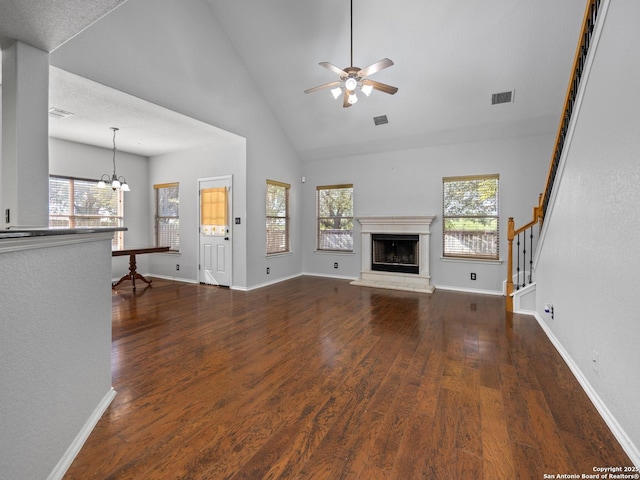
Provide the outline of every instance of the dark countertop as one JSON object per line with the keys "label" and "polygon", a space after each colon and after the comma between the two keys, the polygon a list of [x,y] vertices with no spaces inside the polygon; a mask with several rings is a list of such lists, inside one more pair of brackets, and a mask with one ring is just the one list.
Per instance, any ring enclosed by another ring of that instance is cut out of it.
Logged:
{"label": "dark countertop", "polygon": [[105,233],[120,231],[126,231],[127,227],[97,227],[93,228],[26,228],[4,229],[0,230],[0,240],[5,239],[10,239],[34,237],[60,235],[80,234]]}

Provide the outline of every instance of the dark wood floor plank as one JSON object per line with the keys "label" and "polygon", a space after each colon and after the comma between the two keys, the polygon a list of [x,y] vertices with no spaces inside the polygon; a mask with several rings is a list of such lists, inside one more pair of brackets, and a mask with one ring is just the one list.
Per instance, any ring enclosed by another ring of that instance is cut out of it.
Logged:
{"label": "dark wood floor plank", "polygon": [[505,314],[502,297],[442,291],[430,295],[356,287],[343,280],[312,277],[303,277],[248,292],[155,279],[152,287],[134,292],[125,288],[113,292],[112,373],[117,395],[66,474],[65,479],[305,479],[365,478],[369,479],[542,478],[543,473],[583,470],[589,465],[629,465],[629,461],[559,355],[532,317]]}
{"label": "dark wood floor plank", "polygon": [[505,479],[516,478],[512,453],[507,426],[505,422],[505,411],[501,391],[483,386],[478,386],[478,392],[480,407],[482,448],[483,466],[484,477],[488,479]]}
{"label": "dark wood floor plank", "polygon": [[544,459],[545,471],[550,472],[566,470],[573,472],[578,471],[569,452],[566,448],[546,403],[544,396],[539,390],[531,390],[525,389],[523,395],[525,399],[530,416],[534,434],[538,441],[542,458]]}

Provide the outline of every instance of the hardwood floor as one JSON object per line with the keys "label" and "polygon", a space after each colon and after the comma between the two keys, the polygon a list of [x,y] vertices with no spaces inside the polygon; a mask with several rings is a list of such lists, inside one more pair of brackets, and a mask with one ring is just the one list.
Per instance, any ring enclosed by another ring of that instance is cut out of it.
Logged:
{"label": "hardwood floor", "polygon": [[439,291],[429,295],[350,286],[346,280],[302,277],[250,292],[155,280],[152,287],[134,292],[126,287],[113,293],[113,387],[119,392],[67,473],[65,479],[250,479],[273,478],[312,479],[543,479],[545,474],[593,474],[593,467],[632,465],[533,317],[505,314],[503,297]]}

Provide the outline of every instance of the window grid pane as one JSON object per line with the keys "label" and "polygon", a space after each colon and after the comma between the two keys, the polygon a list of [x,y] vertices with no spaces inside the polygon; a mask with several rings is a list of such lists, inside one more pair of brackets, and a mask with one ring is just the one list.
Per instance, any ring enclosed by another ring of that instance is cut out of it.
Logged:
{"label": "window grid pane", "polygon": [[266,254],[272,254],[285,253],[290,252],[289,205],[289,185],[278,182],[267,181],[266,204]]}
{"label": "window grid pane", "polygon": [[[122,190],[102,189],[97,186],[98,181],[65,177],[49,176],[49,227],[54,228],[122,227],[124,225],[123,194]],[[112,244],[113,249],[123,248],[124,232],[115,232]]]}
{"label": "window grid pane", "polygon": [[180,236],[179,227],[179,184],[167,184],[165,185],[154,185],[155,197],[155,246],[169,247],[170,251],[179,251],[179,240]]}
{"label": "window grid pane", "polygon": [[353,185],[342,185],[333,187],[329,186],[323,186],[317,187],[317,250],[353,252]]}
{"label": "window grid pane", "polygon": [[443,178],[443,256],[485,259],[499,259],[499,178],[496,174],[486,176],[460,177],[453,179]]}

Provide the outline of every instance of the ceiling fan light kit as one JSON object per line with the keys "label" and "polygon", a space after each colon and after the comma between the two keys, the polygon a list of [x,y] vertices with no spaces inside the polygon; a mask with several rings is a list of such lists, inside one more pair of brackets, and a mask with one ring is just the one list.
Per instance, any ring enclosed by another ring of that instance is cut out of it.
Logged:
{"label": "ceiling fan light kit", "polygon": [[340,95],[344,92],[343,107],[349,107],[358,101],[356,93],[358,89],[366,96],[370,96],[374,89],[391,95],[395,94],[399,88],[382,83],[370,80],[366,77],[375,73],[394,64],[390,59],[385,58],[367,67],[361,69],[353,66],[353,0],[351,0],[351,66],[341,69],[328,62],[320,62],[319,65],[330,70],[339,76],[340,80],[331,82],[305,90],[305,93],[312,93],[319,90],[330,88],[334,99],[338,99]]}

